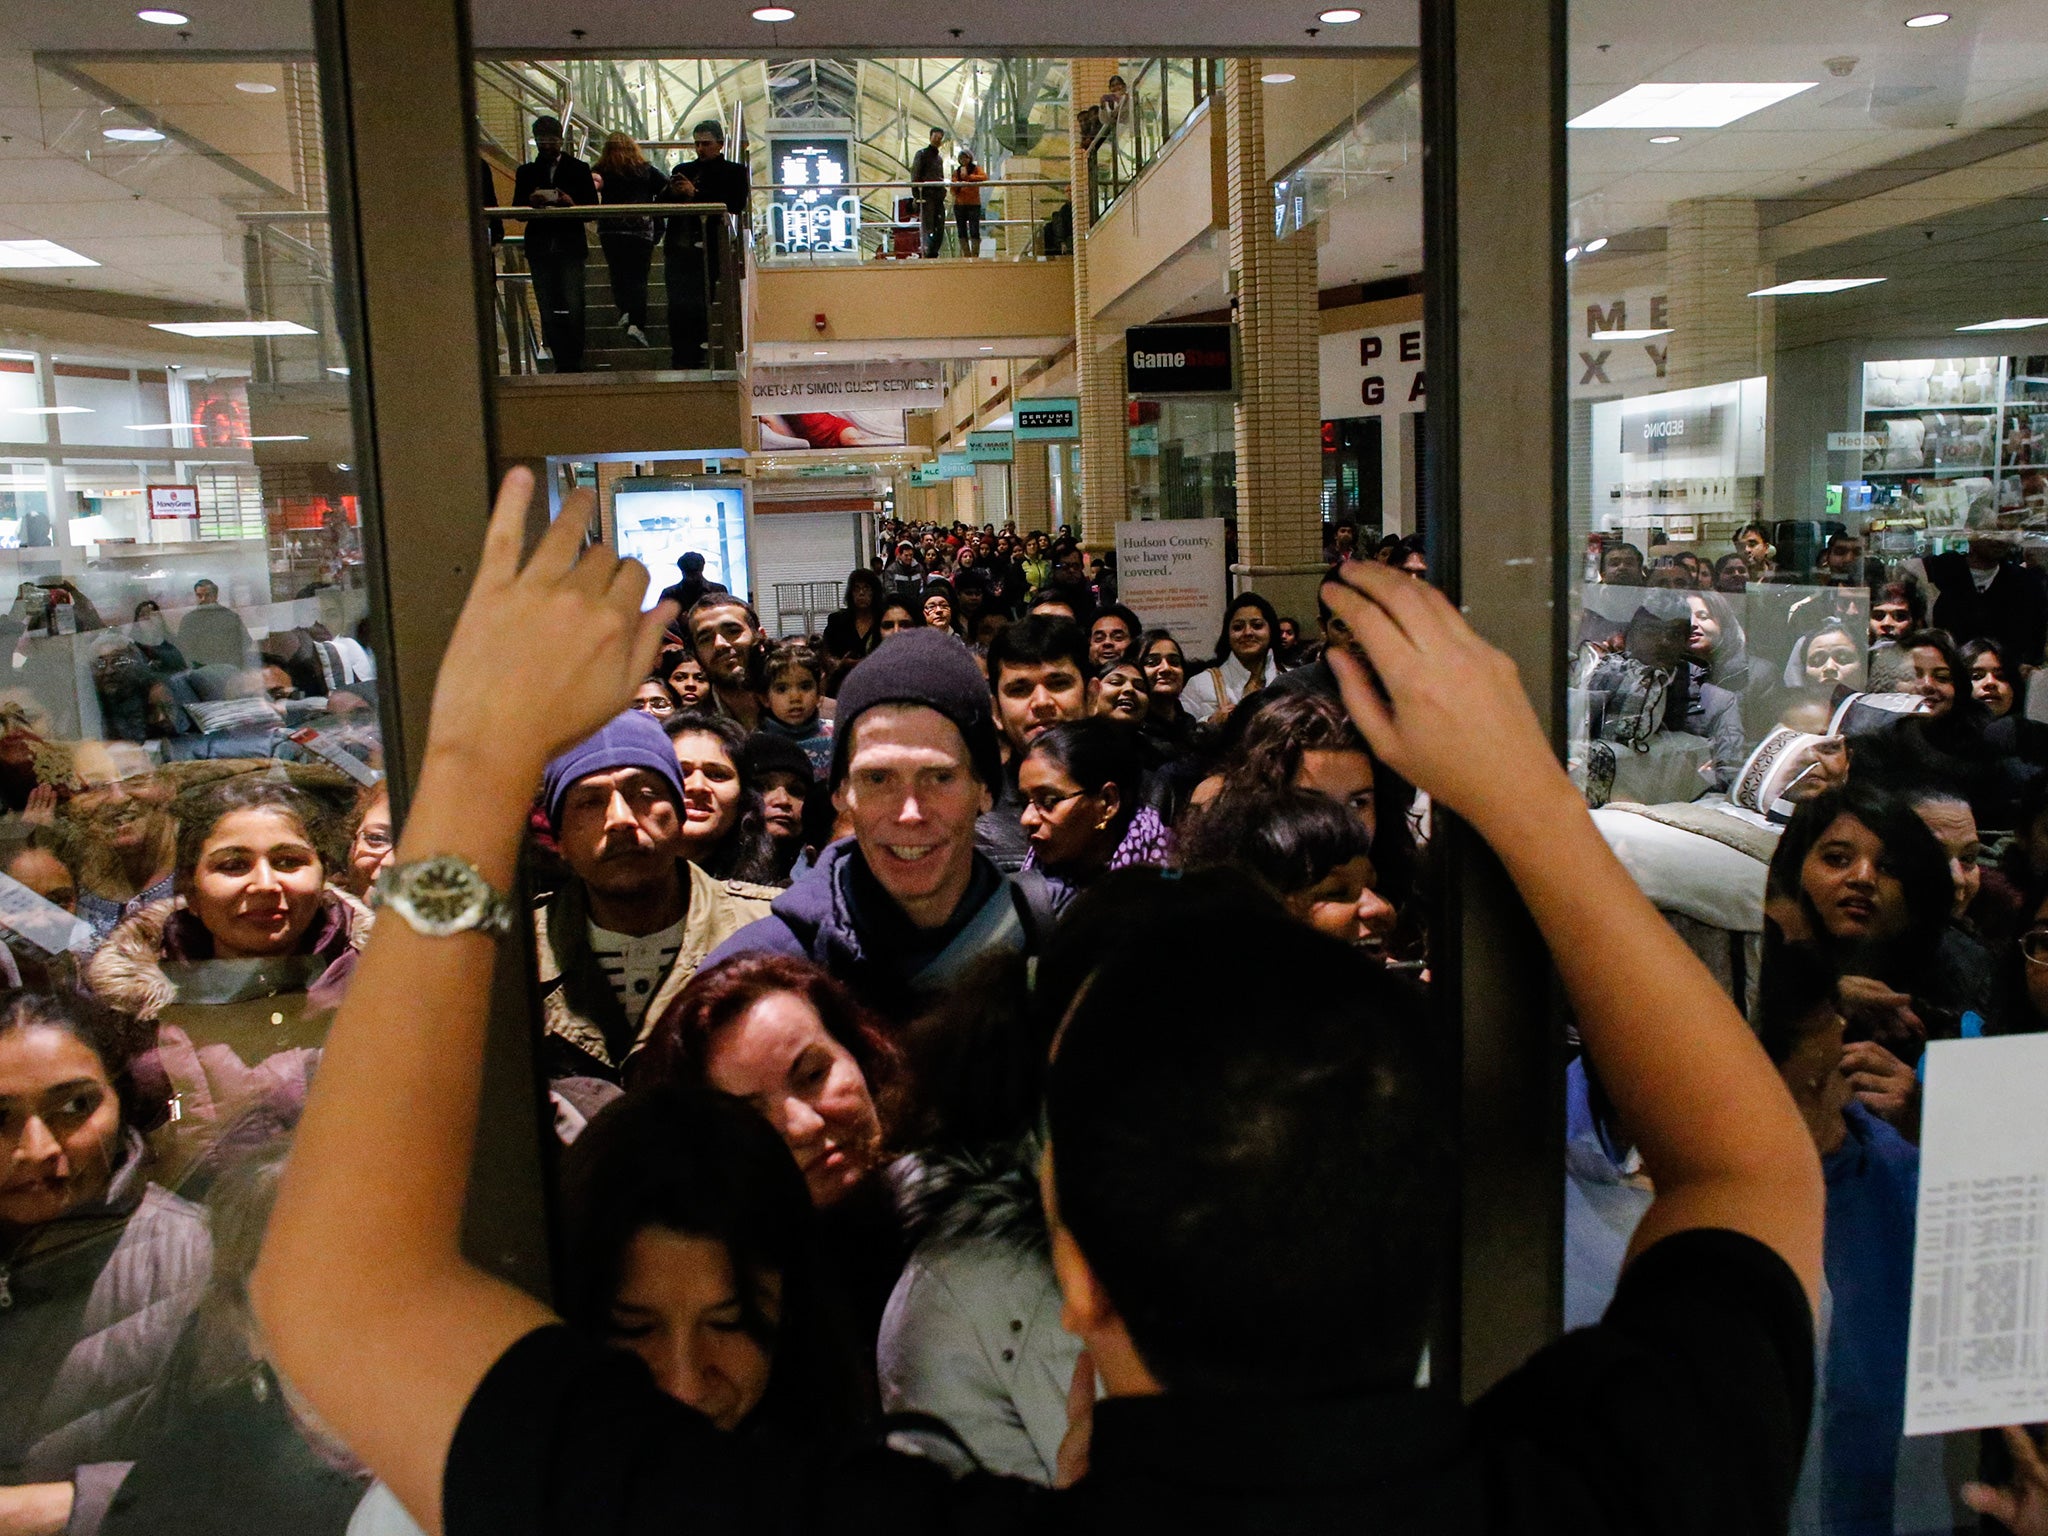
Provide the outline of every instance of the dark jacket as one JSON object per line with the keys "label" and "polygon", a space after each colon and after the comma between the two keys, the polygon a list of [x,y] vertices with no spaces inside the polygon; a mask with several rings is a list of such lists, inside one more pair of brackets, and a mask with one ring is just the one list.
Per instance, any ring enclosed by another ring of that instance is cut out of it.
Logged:
{"label": "dark jacket", "polygon": [[2039,665],[2043,658],[2044,640],[2048,640],[2048,588],[2040,574],[2015,559],[2002,562],[1985,590],[1978,592],[1966,556],[1958,552],[1926,557],[1927,576],[1940,590],[1930,618],[1934,626],[1948,630],[1959,644],[1977,638],[1994,638],[2004,646],[2010,666]]}
{"label": "dark jacket", "polygon": [[[603,173],[603,184],[599,191],[601,201],[606,204],[641,204],[655,202],[666,184],[659,171],[652,166],[643,164],[638,170],[614,170]],[[639,215],[599,219],[597,225],[600,234],[632,234],[650,242],[659,238],[659,222],[652,216]]]}
{"label": "dark jacket", "polygon": [[[537,159],[518,166],[511,205],[528,207],[536,191],[550,189],[565,193],[574,205],[598,205],[600,198],[588,164],[564,152],[545,166]],[[530,263],[534,258],[581,258],[588,252],[587,223],[581,220],[551,218],[527,221],[524,227],[525,248]]]}
{"label": "dark jacket", "polygon": [[100,1505],[125,1469],[104,1464],[132,1462],[158,1424],[166,1366],[209,1275],[211,1250],[204,1211],[150,1181],[152,1169],[139,1134],[130,1129],[105,1199],[39,1227],[0,1263],[0,1291],[9,1301],[0,1311],[0,1484],[79,1478],[79,1498]]}
{"label": "dark jacket", "polygon": [[[980,961],[1001,954],[1024,955],[1036,951],[1049,924],[1049,899],[1035,906],[1024,890],[978,855],[977,880],[955,921],[911,948],[902,943],[909,922],[868,872],[852,838],[827,846],[814,867],[773,900],[769,915],[734,934],[707,957],[706,966],[745,953],[778,953],[813,960],[850,987],[870,1006],[892,1021],[905,1022],[922,1000],[956,982]],[[971,893],[984,891],[978,904]]]}
{"label": "dark jacket", "polygon": [[1013,874],[1022,868],[1030,849],[1029,835],[1020,822],[1025,803],[1013,769],[1006,770],[1003,787],[994,798],[991,809],[978,817],[975,830],[976,849],[1006,874]]}
{"label": "dark jacket", "polygon": [[915,194],[921,201],[938,203],[942,207],[946,197],[947,170],[944,156],[939,148],[928,145],[915,156],[912,167],[911,180],[916,183]]}
{"label": "dark jacket", "polygon": [[855,613],[850,609],[840,609],[829,615],[822,634],[822,644],[825,651],[839,659],[859,659],[871,653],[881,641],[878,616],[871,612],[868,631],[864,637],[858,630]]}

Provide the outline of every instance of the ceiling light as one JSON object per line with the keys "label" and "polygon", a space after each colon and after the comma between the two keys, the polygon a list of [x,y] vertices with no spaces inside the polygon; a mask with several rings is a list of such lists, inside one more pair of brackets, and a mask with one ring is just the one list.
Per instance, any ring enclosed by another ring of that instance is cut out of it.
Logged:
{"label": "ceiling light", "polygon": [[329,365],[326,370],[330,373],[346,377],[349,376],[351,371],[349,367],[345,365]]}
{"label": "ceiling light", "polygon": [[169,431],[182,430],[191,424],[169,422],[156,424],[127,424],[125,429],[133,431]]}
{"label": "ceiling light", "polygon": [[1293,73],[1280,72],[1265,73],[1261,77],[1262,83],[1273,85],[1292,83],[1296,77]]}
{"label": "ceiling light", "polygon": [[54,242],[41,239],[0,240],[0,268],[79,267],[98,266],[98,262]]}
{"label": "ceiling light", "polygon": [[148,127],[116,127],[103,130],[103,137],[120,142],[155,142],[164,140],[165,136],[161,131]]}
{"label": "ceiling light", "polygon": [[1584,247],[1584,253],[1589,254],[1596,253],[1605,248],[1609,242],[1608,237],[1602,236],[1587,242]]}
{"label": "ceiling light", "polygon": [[1651,145],[1667,145],[1681,142],[1681,136],[1673,134],[1651,136],[1648,141]]}
{"label": "ceiling light", "polygon": [[153,24],[168,26],[183,26],[191,19],[184,13],[167,9],[144,9],[136,12],[138,19]]}
{"label": "ceiling light", "polygon": [[1659,128],[1720,127],[1812,88],[1819,82],[1757,83],[1644,83],[1632,88],[1567,122],[1568,128]]}
{"label": "ceiling light", "polygon": [[1903,23],[1907,28],[1920,29],[1938,26],[1951,20],[1951,13],[1935,11],[1912,16]]}
{"label": "ceiling light", "polygon": [[1818,279],[1796,280],[1753,291],[1746,295],[1752,297],[1767,297],[1827,294],[1883,282],[1885,278],[1847,278],[1843,279]]}
{"label": "ceiling light", "polygon": [[46,406],[12,407],[8,408],[11,414],[39,416],[94,413],[92,408],[70,405]]}
{"label": "ceiling light", "polygon": [[818,357],[825,357],[829,355],[826,350],[817,350],[813,352],[813,356]]}
{"label": "ceiling light", "polygon": [[246,440],[251,443],[309,441],[309,436],[305,434],[283,434],[281,435],[252,435]]}
{"label": "ceiling light", "polygon": [[1322,11],[1318,16],[1319,21],[1327,24],[1336,25],[1355,23],[1362,18],[1362,11],[1355,8],[1341,7]]}
{"label": "ceiling light", "polygon": [[1567,247],[1563,258],[1567,264],[1576,260],[1581,253],[1581,246],[1574,245]]}
{"label": "ceiling light", "polygon": [[794,21],[797,12],[786,6],[771,6],[756,7],[751,13],[753,20],[768,23],[780,23]]}
{"label": "ceiling light", "polygon": [[1595,331],[1590,333],[1589,340],[1596,342],[1616,342],[1645,340],[1674,333],[1672,327],[1663,328],[1644,328]]}
{"label": "ceiling light", "polygon": [[219,337],[246,337],[318,334],[314,329],[289,321],[246,320],[241,321],[191,322],[152,322],[151,328],[183,336],[198,338]]}
{"label": "ceiling light", "polygon": [[983,352],[992,352],[996,349],[991,345],[983,345],[978,349]]}
{"label": "ceiling light", "polygon": [[245,81],[236,83],[235,88],[239,91],[255,95],[265,95],[275,93],[278,89],[277,85],[261,82]]}
{"label": "ceiling light", "polygon": [[2048,318],[2040,317],[2026,317],[2022,318],[2007,318],[1968,325],[1956,328],[1960,332],[1974,332],[2018,330],[2048,326]]}

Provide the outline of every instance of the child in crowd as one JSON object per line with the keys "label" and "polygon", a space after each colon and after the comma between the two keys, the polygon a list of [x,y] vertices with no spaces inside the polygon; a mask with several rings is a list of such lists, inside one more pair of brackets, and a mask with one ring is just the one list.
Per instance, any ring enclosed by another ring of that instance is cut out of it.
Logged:
{"label": "child in crowd", "polygon": [[802,645],[778,646],[768,661],[768,709],[760,729],[792,740],[802,747],[819,777],[829,774],[833,751],[831,723],[821,718],[820,703],[825,668],[817,653]]}

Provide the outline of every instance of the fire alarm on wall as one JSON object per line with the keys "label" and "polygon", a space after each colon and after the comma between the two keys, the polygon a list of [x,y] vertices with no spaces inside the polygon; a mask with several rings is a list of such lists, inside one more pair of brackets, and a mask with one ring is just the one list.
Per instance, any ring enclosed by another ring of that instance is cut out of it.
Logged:
{"label": "fire alarm on wall", "polygon": [[821,334],[826,331],[828,324],[827,315],[822,312],[814,314],[813,321],[814,330]]}

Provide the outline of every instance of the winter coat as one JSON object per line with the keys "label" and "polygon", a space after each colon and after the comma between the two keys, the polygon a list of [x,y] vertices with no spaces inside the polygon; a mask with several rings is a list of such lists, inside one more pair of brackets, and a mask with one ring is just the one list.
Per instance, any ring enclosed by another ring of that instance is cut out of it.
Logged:
{"label": "winter coat", "polygon": [[1036,1170],[1039,1142],[1033,1137],[980,1156],[961,1152],[925,1160],[904,1188],[899,1204],[918,1241],[885,1311],[876,1354],[884,1412],[930,1415],[949,1427],[961,1445],[934,1432],[911,1431],[921,1449],[961,1471],[970,1470],[960,1446],[985,1470],[1050,1485],[1067,1425],[1066,1401],[1081,1342],[1060,1327],[1061,1296],[1054,1274]]}
{"label": "winter coat", "polygon": [[692,863],[678,861],[687,891],[687,910],[678,956],[649,1000],[636,1032],[590,945],[587,889],[571,876],[534,915],[548,1078],[593,1077],[617,1083],[629,1058],[644,1045],[654,1025],[719,944],[767,915],[772,888],[741,881],[718,881]]}
{"label": "winter coat", "polygon": [[707,958],[707,966],[740,954],[766,952],[810,959],[849,987],[869,1006],[887,1018],[901,1023],[927,998],[960,982],[984,960],[1005,954],[1022,956],[1035,951],[1052,922],[1051,893],[1041,876],[1026,885],[981,866],[996,879],[995,889],[938,953],[907,974],[902,957],[863,933],[853,888],[859,848],[851,838],[827,846],[814,866],[774,899],[769,914],[733,935]]}
{"label": "winter coat", "polygon": [[211,1246],[204,1210],[151,1182],[153,1167],[139,1135],[131,1129],[106,1197],[35,1229],[0,1265],[0,1269],[0,1483],[76,1480],[79,1506],[70,1529],[91,1528],[120,1479],[157,1427],[163,1405],[164,1369],[209,1277]]}

